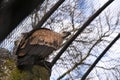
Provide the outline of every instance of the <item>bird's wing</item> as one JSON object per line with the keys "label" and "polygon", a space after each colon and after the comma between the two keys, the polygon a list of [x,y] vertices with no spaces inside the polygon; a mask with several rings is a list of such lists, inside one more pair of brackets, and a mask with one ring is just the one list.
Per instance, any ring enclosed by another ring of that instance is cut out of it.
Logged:
{"label": "bird's wing", "polygon": [[36,30],[38,31],[34,32],[30,38],[30,45],[35,45],[36,44],[49,46],[54,48],[57,49],[59,48],[62,42],[62,38],[60,34],[52,31],[50,30]]}
{"label": "bird's wing", "polygon": [[26,39],[27,38],[23,38],[20,43],[17,53],[18,56],[22,56],[21,57],[26,55],[27,54],[34,55],[32,54],[37,55],[40,54],[38,55],[46,54],[43,56],[46,56],[53,52],[55,50],[59,48],[62,42],[62,38],[60,34],[52,31],[50,30],[44,29],[40,29],[35,31],[31,34],[31,36]]}

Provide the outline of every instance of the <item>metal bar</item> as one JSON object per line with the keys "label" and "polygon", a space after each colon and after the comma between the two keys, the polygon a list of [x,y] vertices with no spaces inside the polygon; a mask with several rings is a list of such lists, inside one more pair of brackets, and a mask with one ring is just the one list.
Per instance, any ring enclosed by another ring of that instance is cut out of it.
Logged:
{"label": "metal bar", "polygon": [[84,29],[97,17],[108,5],[114,1],[115,0],[110,0],[107,2],[98,10],[89,18],[88,19],[82,26],[82,27],[78,29],[78,31],[74,34],[76,35],[72,36],[73,37],[69,39],[67,43],[66,41],[66,43],[61,50],[52,61],[51,64],[53,67],[54,65],[63,53],[69,46],[77,37],[80,33],[81,34]]}
{"label": "metal bar", "polygon": [[90,67],[87,71],[82,77],[81,80],[85,80],[86,78],[92,70],[100,60],[106,53],[111,47],[120,37],[120,32],[115,39],[108,45],[105,49],[99,56],[95,61]]}

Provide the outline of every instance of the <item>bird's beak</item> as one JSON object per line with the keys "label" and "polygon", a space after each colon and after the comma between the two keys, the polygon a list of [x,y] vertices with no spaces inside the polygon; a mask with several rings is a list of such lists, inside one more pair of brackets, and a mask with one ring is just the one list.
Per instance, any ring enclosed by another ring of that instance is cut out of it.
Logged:
{"label": "bird's beak", "polygon": [[64,38],[68,37],[71,33],[66,31],[64,32],[62,32],[62,37]]}

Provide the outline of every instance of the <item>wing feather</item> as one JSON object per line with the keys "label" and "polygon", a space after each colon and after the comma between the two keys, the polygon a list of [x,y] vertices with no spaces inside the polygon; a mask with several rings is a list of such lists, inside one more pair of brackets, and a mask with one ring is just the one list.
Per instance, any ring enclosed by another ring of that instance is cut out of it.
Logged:
{"label": "wing feather", "polygon": [[[25,38],[24,36],[23,39],[22,38],[20,45],[19,43],[20,46],[17,52],[17,55],[22,57],[26,55],[27,54],[33,54],[34,53],[35,55],[34,51],[35,51],[37,55],[38,54],[42,55],[41,54],[48,50],[50,52],[45,53],[47,54],[50,53],[48,54],[53,53],[51,52],[59,48],[60,47],[63,40],[60,34],[56,32],[51,31],[53,30],[44,29],[40,29],[35,31],[31,34],[31,36],[26,39]],[[37,53],[36,51],[37,49]],[[44,49],[45,51],[43,51]]]}
{"label": "wing feather", "polygon": [[33,45],[37,44],[42,45],[46,45],[54,48],[57,49],[59,48],[63,40],[60,34],[52,31],[50,30],[38,30],[32,34],[30,38],[30,44]]}
{"label": "wing feather", "polygon": [[52,52],[60,47],[63,40],[62,36],[60,34],[47,29],[39,29],[33,32],[33,33],[26,37],[26,36],[27,35],[23,36],[23,38],[20,43],[17,50],[16,54],[18,58],[17,60],[17,64],[20,68],[21,66],[22,65],[32,65],[36,63],[36,61],[38,61],[44,59],[49,56]]}

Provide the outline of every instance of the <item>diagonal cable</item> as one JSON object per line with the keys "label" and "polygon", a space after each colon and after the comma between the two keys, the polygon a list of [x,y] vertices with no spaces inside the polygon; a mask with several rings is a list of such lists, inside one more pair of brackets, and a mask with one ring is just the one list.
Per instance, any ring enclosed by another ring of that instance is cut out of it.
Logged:
{"label": "diagonal cable", "polygon": [[50,10],[46,13],[38,23],[36,26],[37,27],[30,32],[29,33],[25,38],[26,40],[33,32],[42,27],[42,26],[47,20],[57,9],[65,0],[59,0]]}
{"label": "diagonal cable", "polygon": [[112,48],[112,46],[120,37],[120,32],[115,39],[108,45],[105,49],[94,62],[87,71],[82,77],[81,80],[85,80],[86,78],[96,65],[100,60],[106,53],[110,48],[111,46]]}
{"label": "diagonal cable", "polygon": [[38,28],[42,27],[42,26],[47,20],[57,9],[65,0],[59,0],[49,11],[45,14],[37,25],[36,28]]}
{"label": "diagonal cable", "polygon": [[88,19],[82,26],[82,27],[78,29],[78,30],[75,34],[75,35],[70,38],[63,47],[60,51],[55,57],[52,61],[51,63],[53,67],[54,65],[63,53],[69,46],[77,37],[80,33],[81,34],[84,29],[97,17],[107,6],[111,4],[114,0],[110,0],[107,2],[98,10],[89,18]]}

